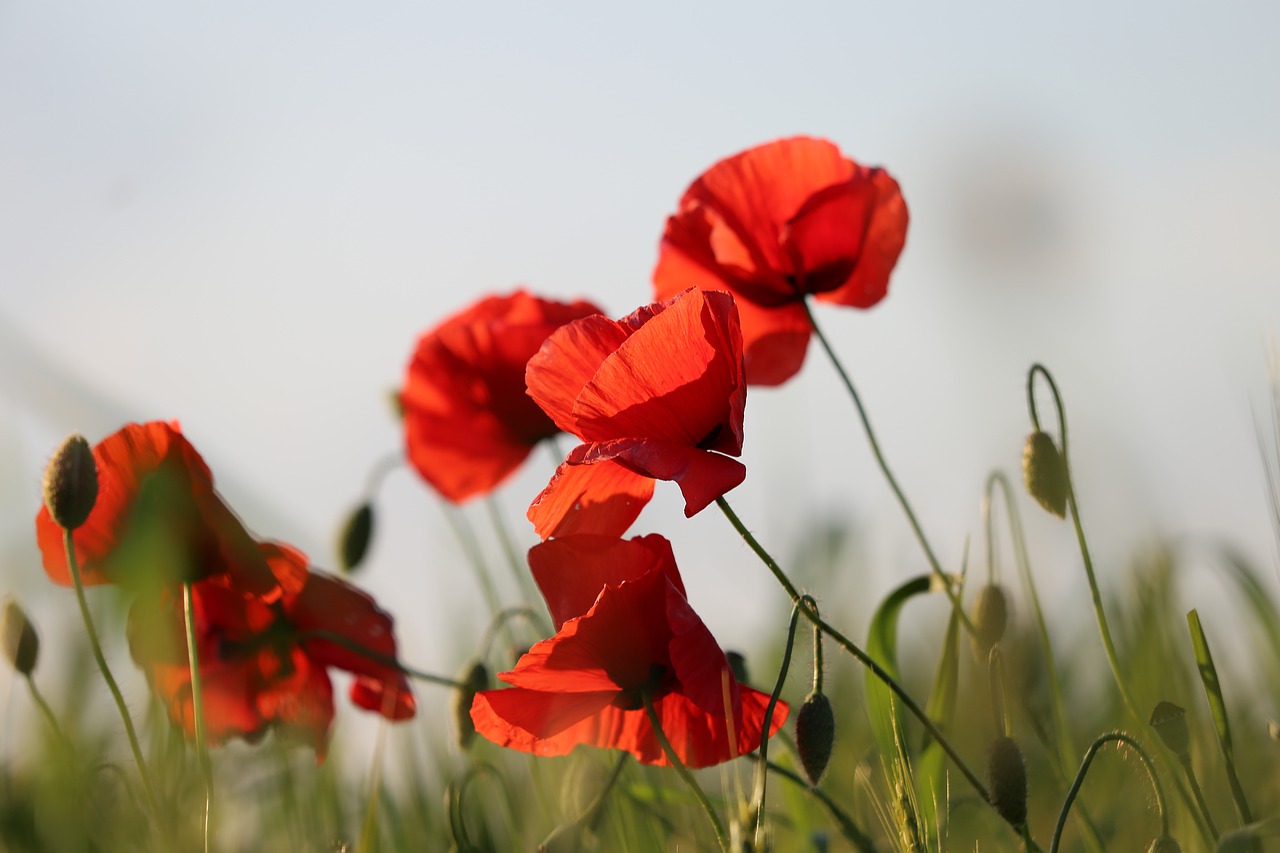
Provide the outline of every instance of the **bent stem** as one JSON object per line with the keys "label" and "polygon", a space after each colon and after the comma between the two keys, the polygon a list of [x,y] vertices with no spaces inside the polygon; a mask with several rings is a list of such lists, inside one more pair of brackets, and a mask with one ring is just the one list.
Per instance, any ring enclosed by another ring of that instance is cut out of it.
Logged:
{"label": "bent stem", "polygon": [[125,728],[132,753],[140,775],[147,801],[158,831],[164,836],[163,824],[159,808],[141,750],[136,732],[123,696],[107,664],[85,597],[71,530],[64,528],[64,549],[79,607],[94,659],[112,695]]}
{"label": "bent stem", "polygon": [[[541,597],[533,585],[532,576],[528,569],[527,559],[522,561],[518,555],[514,542],[503,512],[494,494],[490,493],[485,499],[485,505],[505,559],[510,567],[522,597],[528,603],[536,603]],[[534,611],[530,611],[529,617],[538,631],[545,635],[554,633],[550,628],[550,623]]]}
{"label": "bent stem", "polygon": [[821,330],[807,300],[801,300],[800,304],[818,341],[830,360],[852,400],[876,461],[905,514],[915,536],[933,572],[941,581],[945,592],[966,630],[972,636],[977,633],[970,618],[963,608],[958,596],[929,543],[911,506],[895,477],[890,470],[871,425],[866,410],[852,381],[828,340]]}
{"label": "bent stem", "polygon": [[[752,806],[756,815],[756,825],[754,835],[756,849],[761,849],[762,838],[764,805],[766,797],[767,779],[766,769],[772,717],[789,669],[794,643],[799,614],[798,604],[792,609],[783,657],[775,685],[765,709],[762,725],[759,752],[760,764],[757,771],[752,801]],[[816,601],[807,595],[801,598],[816,609]]]}
{"label": "bent stem", "polygon": [[427,682],[458,689],[465,688],[465,684],[454,679],[431,674],[408,667],[393,656],[385,655],[368,648],[338,633],[320,629],[299,632],[298,639],[303,642],[309,639],[316,639],[331,642],[370,660],[398,671],[410,677]]}
{"label": "bent stem", "polygon": [[660,719],[653,704],[652,697],[649,691],[645,691],[643,698],[644,706],[655,734],[669,762],[687,785],[711,821],[718,843],[723,853],[730,853],[729,841],[722,823],[702,788],[675,752],[663,730]]}
{"label": "bent stem", "polygon": [[986,787],[961,757],[943,733],[905,689],[868,654],[824,620],[805,600],[784,572],[744,525],[725,500],[721,497],[716,499],[717,504],[738,533],[768,568],[790,596],[793,604],[810,622],[820,629],[889,688],[944,750],[984,802],[990,803],[990,796]]}
{"label": "bent stem", "polygon": [[204,850],[208,853],[210,846],[210,836],[214,793],[211,767],[207,743],[198,648],[195,625],[194,607],[191,582],[185,582],[183,586],[183,593],[188,660],[191,680],[195,737],[197,753],[206,793],[203,827]]}
{"label": "bent stem", "polygon": [[1168,836],[1169,825],[1164,796],[1153,762],[1137,741],[1123,732],[1116,731],[1104,734],[1095,739],[1088,749],[1072,786],[1068,792],[1059,816],[1051,842],[1050,853],[1057,852],[1069,811],[1083,783],[1088,770],[1094,757],[1100,749],[1109,743],[1114,742],[1127,747],[1136,755],[1146,772],[1154,792],[1156,806],[1161,825],[1161,837]]}

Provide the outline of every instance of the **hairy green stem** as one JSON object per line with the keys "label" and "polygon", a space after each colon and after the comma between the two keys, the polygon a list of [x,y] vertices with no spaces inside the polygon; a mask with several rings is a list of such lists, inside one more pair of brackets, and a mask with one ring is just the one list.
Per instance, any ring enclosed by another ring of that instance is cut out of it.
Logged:
{"label": "hairy green stem", "polygon": [[1097,752],[1108,743],[1113,742],[1126,746],[1136,754],[1146,773],[1154,791],[1157,810],[1161,825],[1161,836],[1168,836],[1169,825],[1163,792],[1153,762],[1138,742],[1123,732],[1116,731],[1104,734],[1095,739],[1088,749],[1072,786],[1068,792],[1058,818],[1051,842],[1050,853],[1056,853],[1071,805],[1079,792],[1092,761]]}
{"label": "hairy green stem", "polygon": [[771,761],[757,757],[770,771],[801,787],[814,796],[825,806],[839,825],[842,833],[861,853],[876,853],[876,848],[873,840],[857,826],[855,822],[848,815],[833,799],[820,789],[812,786],[800,775]]}
{"label": "hairy green stem", "polygon": [[457,680],[420,671],[407,666],[394,657],[382,654],[366,647],[336,632],[318,629],[300,632],[298,636],[299,641],[304,642],[309,639],[324,640],[343,647],[375,662],[396,670],[415,679],[453,688],[463,688],[465,685]]}
{"label": "hairy green stem", "polygon": [[643,697],[644,705],[654,732],[668,760],[689,788],[700,805],[711,821],[716,838],[723,853],[730,853],[729,841],[722,823],[702,788],[675,752],[663,730],[661,721],[654,706],[651,694],[647,690]]}
{"label": "hairy green stem", "polygon": [[[775,685],[765,709],[762,724],[759,752],[761,763],[767,761],[768,747],[772,718],[789,670],[799,615],[799,604],[792,608],[783,657]],[[755,840],[755,849],[761,849],[764,805],[766,797],[767,777],[764,763],[758,766],[752,802],[756,815]],[[816,609],[816,603],[810,596],[802,596],[803,600]]]}

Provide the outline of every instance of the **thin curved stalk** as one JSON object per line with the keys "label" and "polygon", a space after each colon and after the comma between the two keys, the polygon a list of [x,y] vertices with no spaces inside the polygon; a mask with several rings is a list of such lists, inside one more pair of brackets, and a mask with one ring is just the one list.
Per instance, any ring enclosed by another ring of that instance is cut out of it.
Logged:
{"label": "thin curved stalk", "polygon": [[1125,733],[1117,731],[1104,734],[1095,739],[1088,749],[1072,786],[1068,792],[1059,816],[1051,842],[1050,853],[1057,853],[1062,834],[1070,808],[1080,789],[1093,759],[1099,750],[1110,742],[1116,742],[1130,748],[1138,758],[1146,772],[1153,789],[1163,837],[1168,835],[1169,825],[1163,792],[1153,762],[1138,742]]}
{"label": "thin curved stalk", "polygon": [[675,752],[663,730],[660,719],[653,704],[651,696],[646,692],[643,698],[645,708],[655,734],[669,762],[689,788],[711,822],[716,838],[723,853],[730,853],[729,840],[722,823],[702,788]]}

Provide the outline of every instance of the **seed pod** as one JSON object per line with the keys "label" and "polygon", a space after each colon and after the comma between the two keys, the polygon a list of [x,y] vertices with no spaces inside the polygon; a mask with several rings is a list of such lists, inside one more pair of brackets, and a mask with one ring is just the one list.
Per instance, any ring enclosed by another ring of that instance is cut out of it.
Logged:
{"label": "seed pod", "polygon": [[1024,446],[1023,457],[1023,468],[1024,482],[1028,492],[1047,511],[1060,518],[1065,518],[1068,490],[1068,483],[1065,463],[1051,436],[1043,431],[1035,431],[1029,435]]}
{"label": "seed pod", "polygon": [[1007,626],[1008,612],[1007,598],[1003,588],[997,584],[987,584],[980,589],[973,604],[972,617],[975,631],[971,638],[973,650],[980,663],[986,663],[992,647],[1002,640]]}
{"label": "seed pod", "polygon": [[13,599],[7,599],[4,606],[3,616],[0,620],[0,638],[3,642],[3,652],[16,671],[25,676],[30,676],[37,662],[39,649],[39,640],[34,628],[23,609]]}
{"label": "seed pod", "polygon": [[351,573],[363,562],[370,544],[374,527],[374,517],[372,505],[366,502],[358,507],[348,518],[342,528],[339,539],[339,551],[340,569],[345,574]]}
{"label": "seed pod", "polygon": [[1147,853],[1181,853],[1181,848],[1178,842],[1168,835],[1155,838],[1147,849]]}
{"label": "seed pod", "polygon": [[460,685],[453,694],[452,710],[459,747],[464,750],[468,748],[477,733],[470,713],[476,694],[489,686],[489,676],[487,667],[480,661],[475,661],[468,667],[460,681]]}
{"label": "seed pod", "polygon": [[806,699],[796,717],[795,730],[796,749],[807,777],[812,785],[817,785],[826,769],[833,748],[835,723],[832,707],[826,696],[821,693],[811,693]]}
{"label": "seed pod", "polygon": [[1172,703],[1161,700],[1154,709],[1149,722],[1166,747],[1181,760],[1189,759],[1189,730],[1185,717],[1185,709]]}
{"label": "seed pod", "polygon": [[91,447],[83,436],[74,433],[66,439],[52,458],[45,471],[43,483],[43,493],[44,501],[53,520],[66,530],[74,530],[83,524],[94,507],[98,494],[97,470]]}
{"label": "seed pod", "polygon": [[1025,765],[1020,749],[1012,738],[1002,736],[995,739],[988,748],[988,781],[991,806],[1012,826],[1019,827],[1025,823],[1027,814],[1027,778]]}

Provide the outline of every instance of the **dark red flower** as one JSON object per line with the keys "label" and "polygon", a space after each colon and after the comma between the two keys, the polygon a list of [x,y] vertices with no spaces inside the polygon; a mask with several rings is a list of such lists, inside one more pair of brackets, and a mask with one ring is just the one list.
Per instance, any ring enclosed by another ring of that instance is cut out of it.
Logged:
{"label": "dark red flower", "polygon": [[[132,587],[198,580],[225,572],[233,575],[238,586],[259,595],[272,595],[277,585],[253,538],[216,493],[211,472],[176,424],[157,422],[127,425],[93,448],[98,480],[98,497],[86,521],[72,533],[83,584],[117,583]],[[54,582],[69,587],[72,583],[63,540],[63,531],[43,506],[36,517],[37,538],[46,571]]]}
{"label": "dark red flower", "polygon": [[[274,727],[311,745],[322,760],[334,711],[330,666],[355,674],[350,694],[353,703],[394,720],[413,717],[416,703],[403,673],[323,636],[331,634],[392,660],[397,650],[390,618],[370,597],[338,578],[308,570],[305,554],[283,544],[260,543],[257,547],[279,583],[283,595],[272,603],[236,587],[230,575],[216,575],[192,586],[205,726],[209,743],[216,744],[235,736],[254,741]],[[130,650],[172,719],[190,737],[194,737],[194,714],[181,589],[172,585],[140,597],[132,607],[129,620]]]}
{"label": "dark red flower", "polygon": [[665,299],[691,286],[732,292],[738,301],[743,331],[748,380],[751,384],[778,385],[795,374],[802,365],[811,328],[801,303],[810,293],[820,300],[867,309],[886,295],[889,276],[905,243],[908,213],[897,182],[881,168],[863,166],[843,156],[834,143],[800,136],[764,144],[720,161],[692,183],[681,199],[678,212],[667,221],[654,278],[656,299]]}
{"label": "dark red flower", "polygon": [[558,432],[557,426],[525,395],[525,365],[551,332],[572,320],[601,312],[589,302],[562,303],[541,299],[521,290],[507,296],[491,296],[443,322],[419,340],[401,393],[408,457],[421,476],[453,503],[489,491],[515,470],[539,441]]}
{"label": "dark red flower", "polygon": [[574,448],[527,513],[542,538],[579,533],[622,534],[651,497],[654,479],[676,481],[684,495],[686,515],[691,516],[743,481],[746,468],[734,458],[742,450],[745,397],[741,338],[737,312],[729,294],[691,290],[667,301],[644,307],[618,322],[598,315],[576,321],[554,332],[529,363],[525,379],[531,396],[560,428],[577,436],[585,443]]}
{"label": "dark red flower", "polygon": [[[497,676],[513,687],[480,692],[470,711],[478,733],[495,743],[537,755],[564,755],[580,744],[625,750],[645,764],[668,765],[646,712],[642,697],[649,695],[675,753],[687,766],[706,767],[755,751],[760,742],[768,695],[738,684],[720,647],[688,603],[668,541],[655,535],[626,540],[594,535],[579,535],[544,542],[529,551],[530,566],[551,610],[558,634],[534,646],[511,671]],[[784,722],[789,708],[779,701],[770,723],[771,736]]]}

